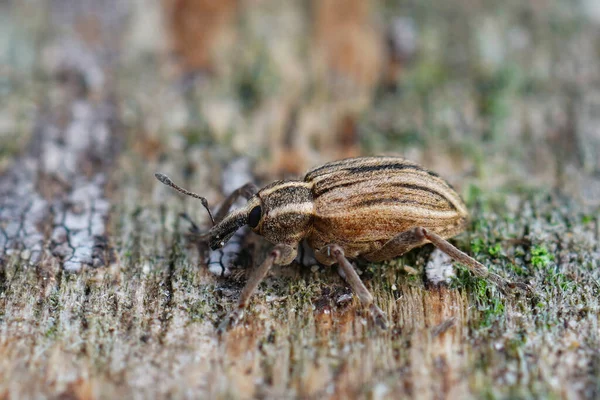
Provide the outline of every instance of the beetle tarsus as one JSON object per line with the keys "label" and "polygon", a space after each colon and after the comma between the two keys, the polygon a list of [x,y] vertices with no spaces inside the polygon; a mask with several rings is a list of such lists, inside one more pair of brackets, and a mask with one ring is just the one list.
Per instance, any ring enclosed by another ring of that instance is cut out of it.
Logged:
{"label": "beetle tarsus", "polygon": [[373,302],[369,307],[369,311],[373,320],[374,324],[383,330],[387,330],[388,324],[387,319],[384,312],[376,305]]}
{"label": "beetle tarsus", "polygon": [[224,319],[219,325],[217,329],[218,335],[221,335],[233,328],[241,321],[244,315],[244,309],[238,307],[230,313]]}
{"label": "beetle tarsus", "polygon": [[533,288],[531,285],[525,283],[517,282],[508,282],[508,287],[511,289],[518,290],[527,294],[528,295],[530,295],[534,293]]}

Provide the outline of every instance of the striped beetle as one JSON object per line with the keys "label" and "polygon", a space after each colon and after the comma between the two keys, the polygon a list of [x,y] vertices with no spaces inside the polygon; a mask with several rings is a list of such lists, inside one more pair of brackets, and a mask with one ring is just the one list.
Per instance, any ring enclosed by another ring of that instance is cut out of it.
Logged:
{"label": "striped beetle", "polygon": [[[467,225],[468,213],[462,200],[449,184],[435,173],[400,157],[385,156],[351,158],[329,163],[308,172],[303,180],[277,181],[259,190],[251,183],[231,193],[213,219],[206,198],[181,188],[164,175],[156,174],[157,180],[183,193],[200,199],[210,216],[214,226],[200,238],[208,239],[211,250],[221,249],[240,227],[246,225],[275,245],[263,263],[254,271],[243,289],[236,308],[221,325],[220,329],[226,329],[240,320],[252,294],[272,266],[290,264],[296,257],[299,243],[304,239],[313,250],[318,261],[327,266],[337,264],[362,305],[368,308],[377,325],[386,327],[386,318],[348,260],[359,257],[374,262],[392,259],[426,243],[432,243],[455,260],[465,265],[475,275],[492,281],[502,289],[511,284],[445,240],[463,231]],[[246,206],[228,213],[230,206],[240,195],[247,199]]]}

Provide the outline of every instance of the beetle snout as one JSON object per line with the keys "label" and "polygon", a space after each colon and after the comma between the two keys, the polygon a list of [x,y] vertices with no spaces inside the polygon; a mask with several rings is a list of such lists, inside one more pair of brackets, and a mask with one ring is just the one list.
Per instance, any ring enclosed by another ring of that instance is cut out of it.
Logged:
{"label": "beetle snout", "polygon": [[224,243],[223,239],[222,239],[217,236],[212,236],[209,242],[209,246],[211,250],[217,250],[224,246],[225,243]]}
{"label": "beetle snout", "polygon": [[243,208],[229,214],[214,226],[213,226],[209,232],[210,236],[209,245],[212,250],[216,250],[222,247],[228,242],[238,229],[245,225],[246,225],[248,217],[248,211]]}
{"label": "beetle snout", "polygon": [[212,235],[209,241],[209,247],[213,250],[217,250],[223,247],[231,238],[235,233],[235,231],[228,233],[224,236],[223,236],[219,234]]}

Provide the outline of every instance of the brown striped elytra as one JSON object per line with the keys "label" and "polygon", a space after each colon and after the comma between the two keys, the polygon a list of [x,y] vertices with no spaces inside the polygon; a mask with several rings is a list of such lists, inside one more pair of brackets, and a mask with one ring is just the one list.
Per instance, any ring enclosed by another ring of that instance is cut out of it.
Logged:
{"label": "brown striped elytra", "polygon": [[[351,158],[329,163],[309,171],[302,180],[277,181],[259,190],[251,184],[242,187],[227,198],[213,221],[213,227],[200,239],[207,239],[211,248],[215,250],[223,246],[239,228],[246,225],[276,246],[253,273],[242,291],[237,307],[222,324],[221,328],[226,328],[236,323],[241,318],[251,296],[272,265],[288,265],[296,258],[299,244],[303,239],[314,250],[316,259],[324,265],[338,264],[343,274],[363,305],[368,308],[376,323],[381,326],[387,325],[384,314],[374,303],[373,298],[362,282],[348,259],[361,258],[375,262],[396,258],[416,247],[432,243],[457,261],[467,266],[472,273],[490,280],[502,288],[509,284],[503,278],[490,272],[480,263],[459,250],[446,240],[465,230],[468,217],[466,206],[452,187],[438,175],[413,162],[397,156]],[[160,181],[184,193],[200,199],[212,218],[205,199],[179,187],[162,174],[156,174]],[[230,205],[240,196],[247,198],[246,206],[229,213]]]}

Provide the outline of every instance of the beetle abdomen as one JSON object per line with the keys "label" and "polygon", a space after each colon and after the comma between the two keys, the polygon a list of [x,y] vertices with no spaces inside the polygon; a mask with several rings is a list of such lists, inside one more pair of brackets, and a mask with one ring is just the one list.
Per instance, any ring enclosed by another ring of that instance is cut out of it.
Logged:
{"label": "beetle abdomen", "polygon": [[429,228],[446,237],[452,236],[462,230],[468,214],[463,202],[449,184],[437,175],[414,163],[398,157],[364,157],[343,160],[326,164],[306,174],[305,181],[312,183],[315,218],[312,225],[315,231],[335,236],[325,240],[359,243],[364,242],[385,242],[399,233],[417,226]]}

